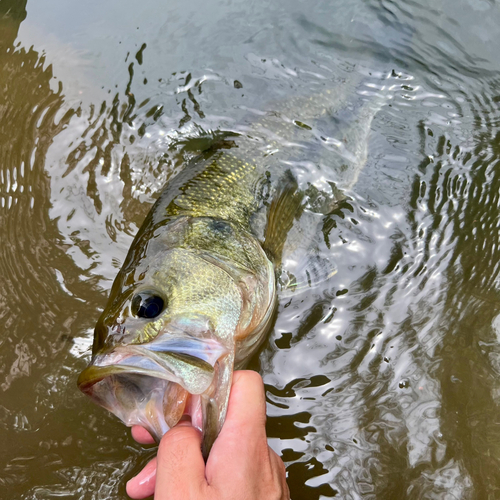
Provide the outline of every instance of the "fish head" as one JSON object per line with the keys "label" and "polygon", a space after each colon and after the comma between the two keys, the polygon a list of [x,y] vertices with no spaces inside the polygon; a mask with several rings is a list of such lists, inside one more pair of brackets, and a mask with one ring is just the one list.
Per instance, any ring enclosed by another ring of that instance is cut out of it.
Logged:
{"label": "fish head", "polygon": [[[127,425],[141,425],[150,431],[157,441],[186,414],[190,415],[193,424],[213,441],[224,421],[234,362],[240,358],[238,351],[248,354],[258,344],[270,322],[274,303],[274,277],[270,263],[266,275],[230,259],[230,251],[224,256],[220,249],[195,244],[197,238],[192,238],[186,243],[186,227],[181,227],[184,237],[173,238],[171,234],[179,230],[178,223],[165,236],[163,231],[145,241],[139,241],[114,282],[108,303],[96,325],[91,363],[78,378],[79,388],[96,402],[116,415]],[[194,222],[184,222],[191,230]],[[261,249],[261,261],[267,260]]]}

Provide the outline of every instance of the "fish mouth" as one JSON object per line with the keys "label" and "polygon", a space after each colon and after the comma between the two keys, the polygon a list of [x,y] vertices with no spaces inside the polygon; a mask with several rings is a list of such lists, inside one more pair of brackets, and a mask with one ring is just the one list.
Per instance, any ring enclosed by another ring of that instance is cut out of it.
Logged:
{"label": "fish mouth", "polygon": [[161,335],[159,340],[139,345],[117,346],[105,353],[96,355],[89,366],[81,373],[77,381],[78,387],[94,401],[114,414],[128,426],[139,425],[145,427],[157,441],[186,414],[190,416],[193,425],[203,432],[202,398],[207,394],[214,392],[217,379],[218,363],[229,351],[217,341],[212,339],[186,338],[166,338]]}

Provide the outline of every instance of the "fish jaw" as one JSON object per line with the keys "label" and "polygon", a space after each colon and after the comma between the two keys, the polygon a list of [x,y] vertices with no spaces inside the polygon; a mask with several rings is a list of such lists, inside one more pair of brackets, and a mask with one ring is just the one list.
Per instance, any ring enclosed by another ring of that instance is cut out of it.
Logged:
{"label": "fish jaw", "polygon": [[222,388],[218,388],[220,366],[227,364],[226,358],[234,358],[228,349],[213,339],[181,339],[176,336],[147,344],[137,345],[118,346],[106,353],[95,356],[90,364],[80,375],[77,383],[80,389],[95,402],[114,414],[128,426],[139,425],[146,428],[157,441],[186,414],[190,415],[194,426],[204,433],[203,401]]}

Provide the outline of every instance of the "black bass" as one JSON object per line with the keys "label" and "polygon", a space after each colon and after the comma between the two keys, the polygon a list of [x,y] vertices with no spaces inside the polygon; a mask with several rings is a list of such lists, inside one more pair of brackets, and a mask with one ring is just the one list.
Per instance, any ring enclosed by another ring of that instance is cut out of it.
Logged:
{"label": "black bass", "polygon": [[[262,126],[273,133],[270,143],[260,144],[251,133],[217,142],[183,169],[164,190],[145,220],[112,287],[108,303],[96,325],[91,362],[78,379],[78,387],[96,402],[115,414],[127,425],[142,425],[158,440],[186,414],[203,434],[203,452],[206,457],[224,422],[233,370],[242,367],[260,345],[272,326],[277,304],[277,279],[282,273],[283,248],[294,223],[321,200],[332,208],[338,201],[334,195],[301,189],[293,173],[285,164],[292,158],[278,154],[289,141],[300,141],[302,133],[310,131],[309,121],[337,113],[346,105],[346,96],[352,89],[346,83],[334,91],[326,91],[312,98],[297,98],[289,102],[295,116],[287,118],[268,115],[255,124],[251,132]],[[354,180],[366,157],[367,136],[372,118],[380,107],[379,103],[360,106],[360,115],[336,146],[340,155],[337,161],[341,187],[349,187],[349,180],[343,182],[347,169]],[[334,271],[325,266],[324,278]],[[284,107],[281,114],[289,112],[290,108]]]}

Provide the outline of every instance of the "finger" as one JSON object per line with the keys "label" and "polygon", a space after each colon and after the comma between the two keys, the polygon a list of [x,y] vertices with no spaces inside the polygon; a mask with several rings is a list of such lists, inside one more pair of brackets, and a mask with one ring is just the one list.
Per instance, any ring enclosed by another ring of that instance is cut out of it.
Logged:
{"label": "finger", "polygon": [[150,461],[138,475],[128,481],[126,487],[127,495],[134,499],[142,499],[153,495],[155,488],[156,477],[157,459],[155,458]]}
{"label": "finger", "polygon": [[236,432],[241,436],[242,440],[248,437],[265,439],[267,447],[267,441],[265,429],[266,419],[266,402],[263,382],[261,376],[256,372],[248,370],[234,372],[233,377],[233,382],[229,399],[226,421],[221,432]]}
{"label": "finger", "polygon": [[141,444],[154,444],[155,442],[153,438],[149,432],[144,428],[140,426],[133,426],[131,429],[131,433],[134,440]]}
{"label": "finger", "polygon": [[286,480],[286,470],[285,465],[280,457],[269,447],[269,453],[273,471],[273,473],[281,486],[281,495],[280,500],[290,500],[290,492]]}
{"label": "finger", "polygon": [[185,500],[204,498],[203,492],[207,485],[205,477],[205,465],[201,451],[201,434],[187,422],[182,422],[167,432],[160,442],[157,459],[157,470],[156,491],[161,493],[161,498],[181,498]]}
{"label": "finger", "polygon": [[264,388],[262,379],[258,373],[251,371],[238,371],[233,373],[233,383],[230,394],[226,419],[221,431],[213,446],[207,462],[207,479],[210,485],[223,479],[221,471],[226,469],[225,464],[230,463],[236,470],[244,470],[246,474],[252,475],[256,467],[269,467],[269,457],[267,439],[265,428],[266,416],[266,408]]}

